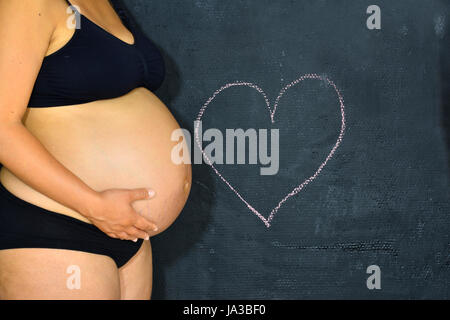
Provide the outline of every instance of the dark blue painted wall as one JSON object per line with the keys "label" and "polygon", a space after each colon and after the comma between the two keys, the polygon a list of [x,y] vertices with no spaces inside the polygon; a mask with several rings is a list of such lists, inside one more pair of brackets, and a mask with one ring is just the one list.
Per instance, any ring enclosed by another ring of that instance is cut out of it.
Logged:
{"label": "dark blue painted wall", "polygon": [[[316,73],[332,78],[344,96],[347,120],[347,129],[342,144],[320,175],[297,196],[291,199],[280,209],[269,229],[244,206],[207,165],[195,165],[192,192],[184,211],[172,227],[152,240],[154,252],[154,299],[206,299],[393,298],[449,298],[450,267],[448,163],[449,65],[449,1],[374,1],[210,0],[172,0],[168,1],[124,0],[127,6],[145,32],[163,52],[167,66],[167,79],[157,94],[171,109],[182,126],[192,132],[194,120],[201,106],[221,85],[238,80],[253,82],[261,87],[272,103],[282,87],[306,73]],[[203,122],[204,128],[280,128],[280,173],[273,177],[260,177],[255,166],[248,165],[219,167],[232,182],[265,216],[288,190],[311,175],[336,141],[339,131],[339,107],[334,92],[319,82],[310,81],[290,90],[281,101],[276,123],[271,126],[261,97],[249,89],[231,88],[210,105]],[[381,8],[382,30],[368,30],[366,8],[375,3]],[[381,290],[368,290],[366,268],[373,263],[381,268]]]}

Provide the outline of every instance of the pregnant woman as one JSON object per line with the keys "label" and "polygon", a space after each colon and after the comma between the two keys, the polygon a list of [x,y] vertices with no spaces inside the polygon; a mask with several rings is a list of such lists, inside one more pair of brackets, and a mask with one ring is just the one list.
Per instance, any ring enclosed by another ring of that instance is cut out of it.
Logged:
{"label": "pregnant woman", "polygon": [[0,162],[3,166],[0,172],[0,299],[150,299],[152,284],[152,256],[149,238],[167,229],[176,219],[187,200],[191,184],[191,167],[186,164],[177,165],[171,159],[171,150],[179,142],[171,141],[171,133],[180,127],[167,108],[152,92],[161,85],[165,72],[163,59],[153,42],[142,33],[118,2],[105,0],[0,0]]}

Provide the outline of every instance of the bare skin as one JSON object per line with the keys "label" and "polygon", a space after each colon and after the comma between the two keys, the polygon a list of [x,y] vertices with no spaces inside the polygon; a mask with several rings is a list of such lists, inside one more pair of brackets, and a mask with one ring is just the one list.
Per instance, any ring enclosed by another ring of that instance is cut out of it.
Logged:
{"label": "bare skin", "polygon": [[[150,241],[145,241],[136,255],[122,267],[118,269],[110,257],[77,251],[46,249],[22,249],[0,250],[0,299],[17,300],[33,300],[37,299],[48,300],[142,300],[147,300],[151,298],[152,286],[152,257]],[[77,265],[80,269],[80,289],[69,289],[66,284],[70,274],[66,273],[71,265]]]}
{"label": "bare skin", "polygon": [[[154,94],[144,88],[138,88],[121,97],[84,104],[51,108],[27,108],[27,103],[44,57],[60,49],[72,37],[74,30],[67,27],[66,2],[53,0],[28,0],[18,1],[0,0],[0,42],[12,44],[0,49],[0,160],[4,166],[0,172],[0,180],[7,189],[21,199],[39,206],[95,225],[109,236],[129,241],[139,238],[146,239],[167,229],[178,216],[188,197],[191,183],[191,168],[187,165],[175,165],[170,158],[171,151],[176,142],[170,140],[172,131],[180,127],[166,107]],[[41,248],[28,248],[0,250],[0,299],[150,299],[152,284],[152,257],[150,241],[146,240],[136,255],[125,265],[118,269],[113,260],[107,256],[78,251]],[[107,0],[79,0],[71,2],[93,21],[120,40],[130,44],[134,42],[133,35],[125,28]],[[81,274],[81,288],[73,290],[67,288],[67,268],[72,265],[80,266]],[[151,198],[148,189],[157,193]]]}

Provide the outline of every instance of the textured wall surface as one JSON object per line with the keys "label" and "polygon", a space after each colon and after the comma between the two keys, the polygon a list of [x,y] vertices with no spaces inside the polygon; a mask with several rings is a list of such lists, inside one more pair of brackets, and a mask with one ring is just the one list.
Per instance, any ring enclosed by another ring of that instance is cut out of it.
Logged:
{"label": "textured wall surface", "polygon": [[[141,27],[163,52],[167,67],[167,78],[156,94],[167,104],[182,126],[193,132],[193,123],[202,105],[222,85],[238,80],[253,82],[263,89],[272,104],[282,87],[306,73],[316,73],[332,79],[344,95],[347,127],[341,146],[318,177],[281,208],[268,229],[206,165],[194,165],[192,191],[186,207],[176,222],[165,232],[151,239],[154,252],[154,299],[262,299],[367,298],[372,299],[449,298],[450,266],[450,245],[448,132],[450,59],[448,1],[430,1],[232,0],[171,0],[167,1],[123,0]],[[223,92],[208,108],[203,120],[203,128],[280,128],[280,170],[276,176],[260,176],[256,165],[224,165],[218,167],[232,184],[265,216],[289,190],[312,174],[330,151],[339,133],[340,120],[339,105],[334,92],[322,82],[311,80],[289,90],[280,102],[275,124],[271,124],[262,96],[248,88],[236,87]],[[366,7],[376,3],[381,9],[381,30],[368,30]],[[381,290],[368,290],[366,267],[377,264],[381,270]]]}

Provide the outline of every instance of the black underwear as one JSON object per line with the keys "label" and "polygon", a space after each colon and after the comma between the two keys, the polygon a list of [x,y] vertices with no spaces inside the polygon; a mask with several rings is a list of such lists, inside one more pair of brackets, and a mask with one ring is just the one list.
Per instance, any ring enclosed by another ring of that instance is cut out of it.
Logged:
{"label": "black underwear", "polygon": [[45,248],[75,250],[104,255],[111,257],[119,269],[134,256],[142,245],[143,239],[140,239],[136,242],[111,238],[95,226],[69,216],[50,211],[23,200],[17,197],[9,191],[0,183],[0,250],[5,249],[30,248]]}

